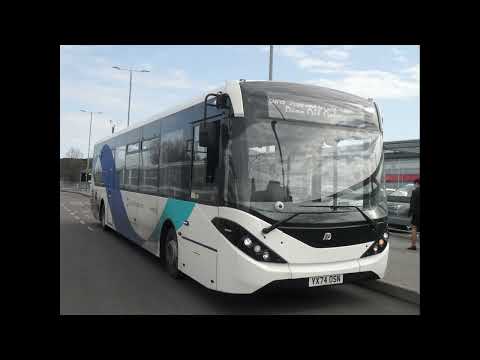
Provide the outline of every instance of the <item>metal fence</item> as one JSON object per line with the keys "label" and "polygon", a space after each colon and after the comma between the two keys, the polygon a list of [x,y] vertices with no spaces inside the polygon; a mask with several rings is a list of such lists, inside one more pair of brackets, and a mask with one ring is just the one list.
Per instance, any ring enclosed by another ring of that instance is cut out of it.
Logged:
{"label": "metal fence", "polygon": [[87,193],[90,193],[90,184],[87,182],[75,182],[60,180],[60,190],[75,191]]}

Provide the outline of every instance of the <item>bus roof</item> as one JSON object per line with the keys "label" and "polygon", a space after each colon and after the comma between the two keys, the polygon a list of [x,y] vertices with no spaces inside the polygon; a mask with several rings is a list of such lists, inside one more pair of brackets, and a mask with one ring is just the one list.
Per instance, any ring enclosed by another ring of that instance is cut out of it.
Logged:
{"label": "bus roof", "polygon": [[148,124],[152,122],[193,106],[203,102],[207,94],[220,92],[228,93],[232,102],[234,112],[235,116],[243,117],[243,103],[238,79],[233,81],[226,81],[225,85],[205,92],[203,94],[177,106],[171,107],[150,117],[143,121],[135,124],[116,133],[108,136],[97,141],[96,144],[104,142],[119,135],[123,134]]}
{"label": "bus roof", "polygon": [[227,80],[223,86],[204,92],[203,94],[177,106],[171,107],[148,118],[130,127],[123,129],[116,133],[108,136],[97,141],[95,144],[99,144],[117,136],[139,128],[152,122],[160,119],[203,102],[207,94],[212,93],[223,92],[229,94],[232,104],[235,116],[240,117],[244,117],[243,102],[239,82],[257,82],[290,84],[296,86],[301,85],[305,85],[306,87],[313,86],[317,88],[321,88],[327,92],[334,93],[338,95],[342,95],[350,99],[354,99],[361,102],[370,100],[348,93],[332,89],[314,85],[279,81],[255,80],[245,80]]}

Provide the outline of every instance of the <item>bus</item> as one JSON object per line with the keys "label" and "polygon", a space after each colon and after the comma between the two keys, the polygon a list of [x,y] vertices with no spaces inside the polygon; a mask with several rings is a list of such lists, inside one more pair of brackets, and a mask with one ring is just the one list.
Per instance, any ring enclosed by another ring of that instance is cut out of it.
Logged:
{"label": "bus", "polygon": [[389,248],[387,224],[387,209],[383,164],[383,119],[374,100],[318,86],[285,82],[240,80],[226,82],[222,87],[205,93],[188,103],[159,114],[97,142],[94,147],[93,164],[92,213],[104,229],[112,229],[157,256],[167,272],[175,278],[187,275],[207,288],[225,293],[248,294],[267,288],[307,288],[383,278],[387,265]]}

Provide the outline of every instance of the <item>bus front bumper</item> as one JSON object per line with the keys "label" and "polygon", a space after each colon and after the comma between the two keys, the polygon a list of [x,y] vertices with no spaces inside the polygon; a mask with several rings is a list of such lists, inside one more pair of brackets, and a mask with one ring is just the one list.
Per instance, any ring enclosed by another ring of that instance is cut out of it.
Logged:
{"label": "bus front bumper", "polygon": [[256,262],[258,263],[252,268],[253,263],[249,261],[244,263],[239,270],[239,274],[243,274],[235,278],[236,285],[230,284],[234,288],[219,290],[231,293],[252,293],[266,289],[279,288],[309,288],[309,278],[317,276],[343,274],[343,283],[349,283],[368,280],[380,279],[384,277],[388,261],[389,245],[388,242],[385,250],[379,254],[355,260],[316,264],[268,264]]}

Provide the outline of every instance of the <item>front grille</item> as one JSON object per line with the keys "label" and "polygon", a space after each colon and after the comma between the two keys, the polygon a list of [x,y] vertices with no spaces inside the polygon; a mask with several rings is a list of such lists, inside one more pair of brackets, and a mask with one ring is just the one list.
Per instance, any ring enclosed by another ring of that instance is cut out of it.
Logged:
{"label": "front grille", "polygon": [[[347,246],[364,243],[377,240],[386,229],[386,222],[380,222],[376,224],[376,231],[368,224],[356,225],[341,227],[342,226],[332,227],[309,227],[291,226],[279,227],[280,230],[300,241],[312,247],[319,248],[325,248]],[[331,233],[331,240],[323,240],[326,232]]]}
{"label": "front grille", "polygon": [[[265,286],[256,291],[259,293],[267,293],[271,291],[274,292],[280,290],[304,289],[307,291],[323,291],[319,289],[325,289],[325,286],[315,287],[309,287],[309,278],[286,279],[280,280],[275,280],[269,283]],[[352,283],[358,283],[363,282],[369,280],[374,280],[379,279],[379,276],[375,273],[371,271],[365,271],[367,272],[347,273],[343,274],[343,284]],[[336,285],[329,285],[332,286],[338,286],[342,284]]]}

